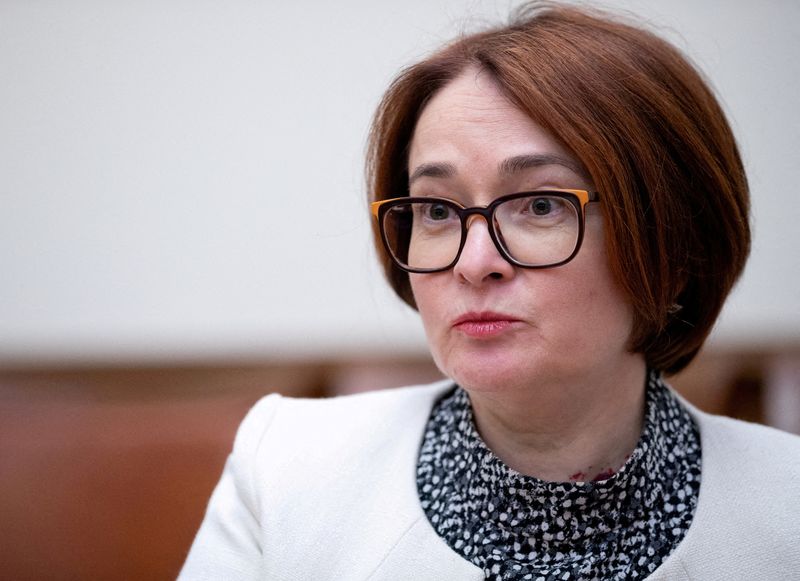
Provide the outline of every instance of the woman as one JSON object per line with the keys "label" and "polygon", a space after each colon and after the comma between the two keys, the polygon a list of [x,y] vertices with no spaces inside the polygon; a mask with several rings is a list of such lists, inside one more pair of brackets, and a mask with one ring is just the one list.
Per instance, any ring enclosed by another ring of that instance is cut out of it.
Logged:
{"label": "woman", "polygon": [[647,32],[601,14],[548,4],[523,7],[511,25],[460,39],[405,71],[388,90],[374,120],[368,172],[377,244],[390,283],[402,299],[419,310],[434,358],[448,380],[432,385],[316,402],[266,397],[247,415],[182,574],[183,579],[788,579],[800,576],[800,439],[765,428],[701,413],[675,395],[660,375],[684,369],[702,345],[745,262],[749,247],[747,183],[735,142],[719,105],[699,75],[674,48]]}

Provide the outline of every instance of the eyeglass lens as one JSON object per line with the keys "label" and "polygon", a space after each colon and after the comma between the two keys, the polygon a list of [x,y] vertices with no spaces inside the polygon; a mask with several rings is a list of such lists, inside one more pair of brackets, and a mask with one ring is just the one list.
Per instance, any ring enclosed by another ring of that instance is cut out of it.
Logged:
{"label": "eyeglass lens", "polygon": [[[504,201],[495,207],[493,224],[497,241],[511,258],[526,266],[546,266],[562,262],[570,257],[575,250],[580,234],[580,218],[577,206],[561,196],[533,194]],[[446,268],[455,261],[462,244],[462,219],[456,205],[440,200],[416,201],[394,205],[384,214],[383,227],[389,249],[397,261],[413,270],[433,270]]]}

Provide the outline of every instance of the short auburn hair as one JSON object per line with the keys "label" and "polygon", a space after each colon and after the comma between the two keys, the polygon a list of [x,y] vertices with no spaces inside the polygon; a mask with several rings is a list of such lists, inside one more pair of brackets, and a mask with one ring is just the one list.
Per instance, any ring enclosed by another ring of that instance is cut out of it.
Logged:
{"label": "short auburn hair", "polygon": [[[367,150],[367,184],[371,201],[408,195],[408,150],[419,115],[434,94],[470,67],[476,67],[492,76],[510,101],[534,121],[564,143],[584,165],[602,199],[600,206],[606,225],[606,241],[612,272],[631,303],[635,315],[629,349],[643,354],[649,367],[671,373],[681,370],[694,358],[710,331],[750,252],[748,184],[736,142],[722,109],[700,73],[672,45],[647,30],[600,11],[536,2],[519,7],[508,25],[461,37],[422,61],[405,69],[389,87],[374,116]],[[374,242],[390,285],[405,302],[415,307],[408,274],[395,266],[382,245],[377,225],[373,220]]]}

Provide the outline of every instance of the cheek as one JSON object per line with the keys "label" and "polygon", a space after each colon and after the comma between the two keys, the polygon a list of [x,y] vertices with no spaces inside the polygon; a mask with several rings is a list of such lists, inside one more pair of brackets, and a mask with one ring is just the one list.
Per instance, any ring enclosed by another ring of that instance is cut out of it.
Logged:
{"label": "cheek", "polygon": [[585,245],[580,254],[573,262],[565,266],[563,273],[565,277],[561,282],[562,297],[569,299],[559,304],[561,310],[573,323],[577,339],[583,343],[582,347],[595,349],[604,343],[617,345],[621,343],[626,344],[632,330],[633,312],[630,302],[611,272],[611,267],[600,236],[590,236],[590,245]]}
{"label": "cheek", "polygon": [[455,298],[443,279],[442,274],[410,274],[411,288],[430,348],[434,354],[445,347],[443,343],[446,339],[450,309]]}
{"label": "cheek", "polygon": [[603,269],[594,275],[594,284],[589,286],[589,291],[584,300],[584,309],[583,316],[586,322],[586,327],[593,331],[594,338],[598,341],[618,345],[622,344],[627,345],[632,330],[633,312],[630,303],[620,287],[613,278],[609,270]]}
{"label": "cheek", "polygon": [[431,314],[437,312],[436,303],[437,297],[439,296],[434,287],[433,275],[424,275],[409,273],[411,288],[417,308],[426,330],[431,322]]}

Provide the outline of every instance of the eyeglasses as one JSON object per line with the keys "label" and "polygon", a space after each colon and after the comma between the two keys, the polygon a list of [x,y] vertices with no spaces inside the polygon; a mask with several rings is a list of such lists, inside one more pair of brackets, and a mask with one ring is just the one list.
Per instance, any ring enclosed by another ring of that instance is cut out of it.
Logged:
{"label": "eyeglasses", "polygon": [[545,190],[510,194],[497,198],[487,206],[466,208],[458,203],[445,198],[423,197],[404,197],[378,201],[371,204],[372,215],[377,219],[384,246],[398,267],[408,272],[429,273],[450,269],[457,263],[465,243],[471,216],[480,215],[486,220],[491,238],[503,258],[515,266],[534,269],[555,267],[567,263],[578,253],[583,239],[586,203],[599,201],[599,194],[580,190]]}

